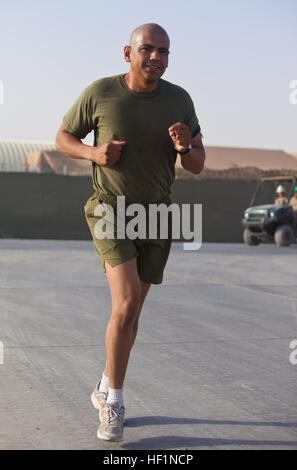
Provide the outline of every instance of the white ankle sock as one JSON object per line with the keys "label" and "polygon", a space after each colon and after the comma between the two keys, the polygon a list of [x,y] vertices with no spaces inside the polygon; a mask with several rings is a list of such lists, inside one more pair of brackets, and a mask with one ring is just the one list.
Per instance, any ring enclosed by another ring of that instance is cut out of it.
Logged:
{"label": "white ankle sock", "polygon": [[120,407],[123,406],[124,406],[123,397],[123,389],[113,389],[109,388],[108,392],[107,403],[111,403],[110,404],[115,401],[117,401],[118,402]]}
{"label": "white ankle sock", "polygon": [[102,379],[101,377],[101,382],[99,387],[99,391],[101,392],[108,393],[109,385],[109,377],[106,376],[103,371]]}

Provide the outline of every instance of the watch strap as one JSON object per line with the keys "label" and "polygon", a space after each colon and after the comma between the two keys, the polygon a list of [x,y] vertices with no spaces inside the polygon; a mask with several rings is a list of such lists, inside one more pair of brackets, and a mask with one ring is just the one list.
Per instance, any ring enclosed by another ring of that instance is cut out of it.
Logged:
{"label": "watch strap", "polygon": [[191,150],[191,148],[189,147],[184,151],[177,151],[180,155],[184,155],[188,154]]}

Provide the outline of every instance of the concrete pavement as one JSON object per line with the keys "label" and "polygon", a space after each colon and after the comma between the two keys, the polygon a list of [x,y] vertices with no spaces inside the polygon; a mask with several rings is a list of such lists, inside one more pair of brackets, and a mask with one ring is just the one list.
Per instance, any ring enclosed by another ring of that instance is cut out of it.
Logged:
{"label": "concrete pavement", "polygon": [[297,366],[290,363],[290,343],[297,338],[297,245],[282,249],[272,245],[249,247],[239,244],[205,244],[198,252],[183,252],[180,244],[174,244],[168,261],[163,285],[151,287],[141,315],[137,339],[131,354],[124,389],[126,412],[125,440],[119,444],[100,441],[96,438],[97,414],[90,401],[90,394],[105,364],[105,332],[111,307],[108,285],[92,242],[85,241],[21,240],[0,240],[0,339],[4,346],[4,363],[0,365],[0,449],[103,449],[107,450],[168,449],[297,449],[297,403],[296,390]]}

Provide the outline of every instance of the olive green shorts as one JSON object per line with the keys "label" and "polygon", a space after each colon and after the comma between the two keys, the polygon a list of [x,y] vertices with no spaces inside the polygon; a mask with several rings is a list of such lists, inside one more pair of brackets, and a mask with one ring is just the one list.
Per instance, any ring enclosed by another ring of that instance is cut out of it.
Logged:
{"label": "olive green shorts", "polygon": [[[160,237],[159,221],[157,224],[157,239],[147,237],[147,231],[144,238],[129,239],[125,234],[125,238],[118,238],[117,215],[117,208],[114,206],[114,219],[107,218],[105,209],[107,207],[103,201],[99,199],[98,194],[95,192],[87,201],[84,207],[85,217],[92,235],[93,241],[104,271],[106,274],[105,261],[113,267],[137,257],[137,268],[140,279],[143,281],[154,284],[158,284],[162,283],[163,277],[163,273],[169,254],[172,242],[172,217],[170,211],[168,218],[168,237],[164,239]],[[100,220],[100,225],[109,224],[114,232],[114,238],[107,238],[99,239],[97,235],[98,231],[96,225]],[[172,202],[168,196],[157,203],[165,203],[168,207]],[[125,225],[134,217],[125,215]],[[148,205],[146,211],[146,220],[148,223]]]}

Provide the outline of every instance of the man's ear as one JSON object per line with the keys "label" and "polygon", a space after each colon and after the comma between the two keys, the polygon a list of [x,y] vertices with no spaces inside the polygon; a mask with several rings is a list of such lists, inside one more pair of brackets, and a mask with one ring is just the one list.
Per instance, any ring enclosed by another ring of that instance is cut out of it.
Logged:
{"label": "man's ear", "polygon": [[130,56],[131,52],[131,47],[129,46],[125,46],[124,49],[124,58],[126,62],[131,62]]}

